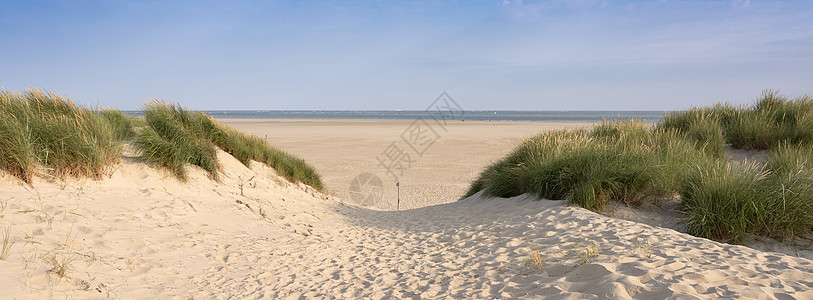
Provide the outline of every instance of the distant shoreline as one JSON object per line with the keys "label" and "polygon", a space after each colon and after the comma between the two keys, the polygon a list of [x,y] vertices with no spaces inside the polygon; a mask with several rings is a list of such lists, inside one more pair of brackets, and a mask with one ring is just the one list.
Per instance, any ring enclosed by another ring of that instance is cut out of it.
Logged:
{"label": "distant shoreline", "polygon": [[[521,121],[544,122],[600,122],[604,120],[618,120],[638,119],[650,123],[657,122],[663,114],[671,112],[669,111],[540,111],[471,110],[463,112],[463,117],[456,120],[471,121]],[[430,114],[423,110],[203,110],[203,112],[213,117],[221,119],[324,119],[385,120],[411,120],[421,118],[431,118]],[[140,116],[141,112],[134,110],[126,110],[125,113],[134,116]]]}

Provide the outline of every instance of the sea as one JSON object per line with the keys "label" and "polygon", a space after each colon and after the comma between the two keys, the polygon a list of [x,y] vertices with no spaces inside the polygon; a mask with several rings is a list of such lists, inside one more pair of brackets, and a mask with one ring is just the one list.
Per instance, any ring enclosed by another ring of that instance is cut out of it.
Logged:
{"label": "sea", "polygon": [[[467,110],[462,112],[462,116],[455,119],[478,121],[529,121],[552,122],[594,122],[637,119],[646,122],[658,122],[662,115],[670,111],[533,111],[483,110]],[[202,110],[207,114],[216,118],[231,118],[308,119],[403,119],[431,118],[428,112],[423,110]],[[136,116],[141,116],[141,111],[125,111],[125,113]]]}

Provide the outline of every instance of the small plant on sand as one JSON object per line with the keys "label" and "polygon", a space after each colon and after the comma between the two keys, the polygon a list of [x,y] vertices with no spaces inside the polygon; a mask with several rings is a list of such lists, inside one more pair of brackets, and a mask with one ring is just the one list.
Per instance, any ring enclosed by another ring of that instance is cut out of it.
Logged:
{"label": "small plant on sand", "polygon": [[66,235],[65,240],[63,245],[67,246],[75,240],[76,236],[77,234],[78,236],[78,232],[72,237],[71,237],[72,235],[75,223],[73,224],[72,224],[69,230]]}
{"label": "small plant on sand", "polygon": [[65,256],[59,259],[56,254],[51,257],[51,262],[52,268],[49,270],[59,276],[60,279],[66,277],[69,270],[74,259],[74,256]]}
{"label": "small plant on sand", "polygon": [[581,243],[577,243],[568,250],[562,253],[565,256],[574,255],[578,257],[579,261],[578,265],[582,265],[595,262],[600,254],[600,250],[598,244],[595,242],[591,241],[587,244]]}
{"label": "small plant on sand", "polygon": [[2,247],[0,250],[0,260],[6,260],[6,259],[10,254],[10,250],[14,243],[14,242],[11,238],[10,232],[11,228],[10,226],[4,229],[2,233],[3,235],[3,240]]}
{"label": "small plant on sand", "polygon": [[239,176],[238,178],[240,182],[239,181],[238,185],[240,189],[240,195],[243,196],[244,196],[244,186],[247,182],[248,183],[250,184],[251,180],[252,180],[257,176],[252,176],[252,177],[246,180],[243,180],[242,176]]}
{"label": "small plant on sand", "polygon": [[652,245],[647,241],[649,240],[645,238],[641,241],[638,237],[633,240],[633,244],[632,255],[635,255],[637,251],[637,253],[646,258],[650,258],[652,255],[652,251],[653,245]]}
{"label": "small plant on sand", "polygon": [[539,250],[539,246],[535,246],[537,247],[532,247],[525,262],[525,267],[532,271],[539,271],[544,270],[544,266],[542,257]]}
{"label": "small plant on sand", "polygon": [[30,244],[31,244],[35,243],[34,239],[35,235],[33,231],[31,234],[27,233],[24,233],[25,235],[23,239],[26,241],[25,246],[27,246]]}
{"label": "small plant on sand", "polygon": [[579,250],[580,264],[584,264],[596,262],[598,257],[600,254],[600,250],[597,243],[591,241],[588,245],[578,245]]}
{"label": "small plant on sand", "polygon": [[0,201],[0,215],[5,211],[8,205],[8,203],[9,201],[4,202]]}

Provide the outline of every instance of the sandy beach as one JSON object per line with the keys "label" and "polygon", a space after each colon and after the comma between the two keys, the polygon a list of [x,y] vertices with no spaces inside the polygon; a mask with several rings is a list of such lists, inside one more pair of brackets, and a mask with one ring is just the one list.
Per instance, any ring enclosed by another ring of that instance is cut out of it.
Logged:
{"label": "sandy beach", "polygon": [[[350,202],[381,210],[395,210],[397,194],[396,180],[378,160],[386,158],[384,153],[394,141],[410,155],[411,166],[407,168],[405,162],[403,173],[394,170],[400,182],[401,209],[410,209],[451,202],[460,199],[483,168],[507,154],[523,139],[547,130],[590,126],[595,123],[559,122],[461,121],[448,122],[445,130],[437,129],[439,138],[421,156],[405,146],[401,136],[415,120],[330,120],[270,119],[219,119],[223,123],[234,127],[244,132],[267,138],[270,144],[304,158],[317,169],[325,182],[328,192]],[[351,190],[353,180],[358,176],[365,173],[374,175],[382,181],[381,190],[367,191],[362,196]],[[372,201],[363,197],[371,194],[381,196]]]}
{"label": "sandy beach", "polygon": [[[523,298],[568,299],[699,299],[712,298],[813,299],[813,261],[808,258],[715,242],[661,227],[599,215],[563,201],[539,200],[524,195],[508,199],[483,199],[479,194],[457,201],[484,166],[507,154],[521,139],[549,129],[591,126],[587,123],[490,122],[451,122],[432,145],[400,175],[401,211],[395,211],[397,192],[393,179],[376,159],[410,127],[412,121],[384,120],[295,120],[223,119],[226,125],[265,138],[273,145],[308,160],[320,173],[326,187],[326,193],[285,181],[270,168],[254,162],[249,169],[222,150],[218,155],[225,170],[220,182],[212,182],[200,168],[189,167],[190,181],[182,184],[165,171],[146,165],[128,149],[123,160],[103,180],[71,179],[67,181],[38,177],[32,187],[4,173],[0,179],[0,225],[9,229],[12,245],[7,259],[0,261],[2,298],[17,299],[61,298],[137,298],[400,299],[510,299]],[[381,180],[381,184],[353,184],[353,180],[366,173]]]}

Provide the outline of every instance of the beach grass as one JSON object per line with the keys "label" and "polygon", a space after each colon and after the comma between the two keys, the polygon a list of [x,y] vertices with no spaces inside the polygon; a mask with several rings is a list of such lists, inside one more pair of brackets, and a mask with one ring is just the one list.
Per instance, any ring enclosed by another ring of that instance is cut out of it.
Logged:
{"label": "beach grass", "polygon": [[134,129],[139,122],[136,118],[126,115],[118,109],[105,109],[100,111],[99,112],[100,116],[105,120],[112,129],[115,138],[120,141],[124,141],[132,139],[136,134]]}
{"label": "beach grass", "polygon": [[216,146],[233,156],[246,166],[252,161],[263,163],[275,169],[280,175],[293,182],[301,182],[321,190],[323,185],[316,171],[303,160],[292,155],[272,147],[259,137],[244,134],[215,120],[202,112],[190,111],[178,105],[156,100],[146,104],[144,115],[147,126],[136,136],[134,145],[147,161],[168,169],[181,180],[186,180],[186,172],[184,167],[187,163],[201,167],[208,172],[212,178],[218,179],[221,167],[216,155]]}
{"label": "beach grass", "polygon": [[295,183],[300,182],[321,190],[323,185],[316,171],[302,159],[270,146],[262,139],[242,133],[218,122],[202,112],[188,110],[178,105],[156,100],[147,103],[143,111],[144,118],[134,118],[114,109],[94,109],[76,105],[67,98],[55,93],[34,89],[18,93],[0,90],[0,169],[28,183],[41,171],[62,178],[69,176],[99,178],[121,159],[124,143],[131,142],[145,161],[167,169],[181,180],[187,180],[185,165],[189,164],[197,166],[207,171],[212,179],[218,180],[222,168],[216,154],[216,147],[221,148],[248,166],[252,160],[267,164],[288,180]]}
{"label": "beach grass", "polygon": [[76,105],[68,99],[57,94],[34,89],[19,93],[0,91],[0,137],[0,168],[30,184],[38,165],[44,166],[47,172],[55,176],[83,176],[100,179],[110,165],[117,163],[121,158],[122,147],[108,122],[96,110]]}
{"label": "beach grass", "polygon": [[810,145],[813,140],[813,98],[805,95],[791,99],[780,95],[776,91],[766,90],[751,107],[741,106],[736,107],[728,104],[717,104],[706,107],[697,107],[684,111],[670,113],[664,116],[658,126],[677,130],[695,139],[701,144],[707,142],[712,145],[713,141],[706,141],[706,133],[715,122],[721,128],[723,139],[734,148],[741,149],[765,150],[772,149],[782,144],[805,144]]}
{"label": "beach grass", "polygon": [[217,159],[215,146],[209,138],[210,131],[208,127],[212,121],[205,114],[198,112],[191,112],[177,105],[155,100],[145,105],[144,116],[147,126],[139,133],[134,142],[134,146],[146,161],[168,169],[181,180],[185,181],[187,177],[185,165],[190,164],[200,167],[209,173],[213,179],[218,179],[221,166]]}
{"label": "beach grass", "polygon": [[526,140],[507,157],[487,168],[471,187],[467,196],[482,190],[486,196],[499,197],[511,197],[527,193],[531,193],[545,199],[568,199],[585,208],[595,211],[602,211],[610,201],[615,200],[631,205],[638,205],[648,198],[677,193],[679,185],[678,179],[690,163],[709,159],[705,152],[696,149],[694,145],[673,131],[653,129],[638,121],[605,122],[589,130],[585,129],[546,132]]}
{"label": "beach grass", "polygon": [[682,198],[688,233],[696,236],[723,241],[739,241],[748,230],[749,217],[753,217],[756,210],[751,204],[761,203],[766,191],[760,188],[766,176],[765,172],[754,163],[742,166],[722,161],[717,161],[709,165],[697,166],[683,181]]}
{"label": "beach grass", "polygon": [[813,172],[808,168],[802,167],[778,171],[765,168],[755,163],[737,164],[720,160],[709,166],[698,168],[686,177],[682,194],[688,232],[693,235],[711,239],[740,243],[747,233],[783,240],[808,234],[813,226]]}
{"label": "beach grass", "polygon": [[[813,116],[813,100],[807,96],[790,99],[768,90],[751,107],[719,104],[666,114],[656,126],[647,126],[638,121],[604,122],[590,129],[564,130],[545,132],[525,140],[507,156],[487,167],[472,184],[464,197],[480,192],[486,197],[511,197],[528,193],[547,199],[566,199],[579,206],[602,213],[612,200],[635,206],[649,200],[676,198],[681,199],[687,230],[692,235],[729,242],[740,242],[749,234],[785,240],[810,234],[813,226],[813,136],[810,132]],[[766,165],[735,162],[725,156],[724,147],[727,142],[739,149],[770,150]]]}
{"label": "beach grass", "polygon": [[14,241],[11,237],[11,227],[9,226],[10,227],[5,227],[3,231],[1,232],[3,236],[2,239],[2,247],[0,247],[0,260],[6,260],[10,254],[11,247],[13,246],[15,242]]}
{"label": "beach grass", "polygon": [[303,160],[283,151],[270,146],[262,139],[255,136],[242,134],[239,131],[221,123],[216,123],[214,126],[213,142],[219,147],[232,155],[244,164],[248,166],[249,162],[253,160],[266,164],[275,169],[280,175],[293,182],[302,182],[319,190],[323,189],[323,185],[316,171]]}

